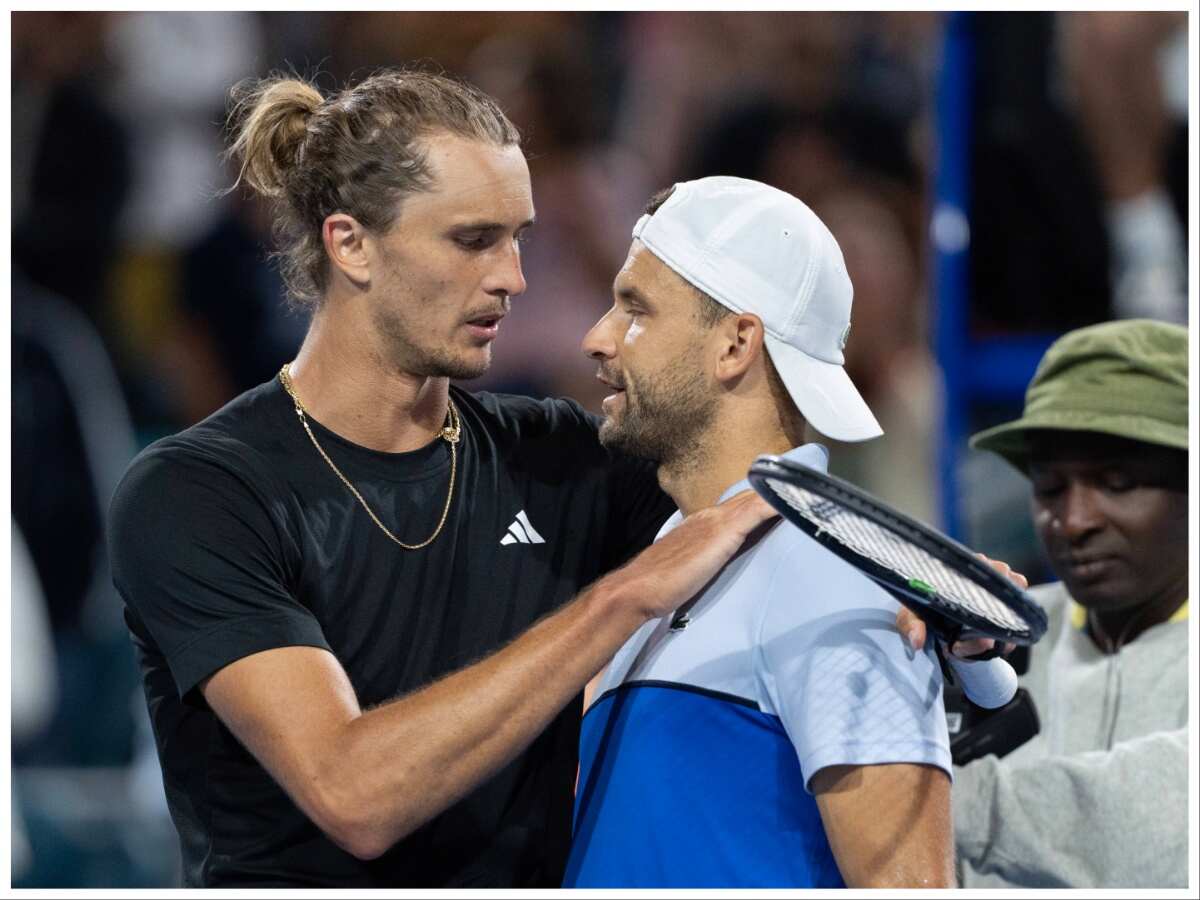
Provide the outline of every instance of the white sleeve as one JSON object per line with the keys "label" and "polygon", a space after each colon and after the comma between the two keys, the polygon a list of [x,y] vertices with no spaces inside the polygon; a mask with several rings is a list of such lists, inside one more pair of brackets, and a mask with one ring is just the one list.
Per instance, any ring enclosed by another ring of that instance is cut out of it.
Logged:
{"label": "white sleeve", "polygon": [[1093,751],[1023,761],[986,756],[959,768],[953,798],[954,819],[959,858],[981,873],[994,873],[1022,887],[1186,888],[1188,864],[1188,728],[1157,732],[1115,744],[1111,751]]}
{"label": "white sleeve", "polygon": [[863,574],[806,538],[793,552],[782,554],[768,586],[758,644],[760,688],[768,711],[779,717],[795,748],[808,787],[814,774],[826,766],[916,763],[935,765],[952,774],[940,668],[931,645],[921,653],[914,652],[895,627],[898,602]]}

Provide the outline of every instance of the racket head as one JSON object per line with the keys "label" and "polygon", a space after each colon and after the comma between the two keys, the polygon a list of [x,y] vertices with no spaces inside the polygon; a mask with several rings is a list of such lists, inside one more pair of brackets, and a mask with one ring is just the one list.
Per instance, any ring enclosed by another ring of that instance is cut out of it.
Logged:
{"label": "racket head", "polygon": [[1044,635],[1048,621],[1041,607],[1026,593],[952,538],[891,508],[848,482],[785,458],[763,454],[753,464],[748,475],[752,487],[786,519],[836,555],[858,568],[918,614],[934,632],[947,641],[982,636],[1020,645],[1033,644]]}

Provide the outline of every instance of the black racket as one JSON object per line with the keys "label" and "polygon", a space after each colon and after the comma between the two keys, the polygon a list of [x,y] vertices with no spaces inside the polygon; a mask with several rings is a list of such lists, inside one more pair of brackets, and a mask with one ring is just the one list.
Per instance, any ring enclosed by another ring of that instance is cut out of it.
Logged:
{"label": "black racket", "polygon": [[[749,472],[749,482],[784,518],[800,528],[829,550],[862,571],[916,613],[947,646],[959,640],[982,637],[1023,645],[1035,643],[1046,631],[1048,618],[1040,606],[1027,594],[953,539],[895,510],[847,482],[779,456],[763,455],[756,460]],[[970,664],[942,656],[963,679],[969,694],[986,692],[994,700],[1016,687],[1015,674],[1004,679],[1009,685],[969,690]]]}

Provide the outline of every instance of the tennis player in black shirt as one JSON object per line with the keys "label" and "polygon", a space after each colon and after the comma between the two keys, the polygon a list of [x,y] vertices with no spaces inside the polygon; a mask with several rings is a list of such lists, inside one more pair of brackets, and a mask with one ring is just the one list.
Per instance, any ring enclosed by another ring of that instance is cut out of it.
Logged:
{"label": "tennis player in black shirt", "polygon": [[674,608],[708,581],[771,511],[751,493],[701,513],[637,556],[672,509],[647,464],[609,457],[597,442],[598,421],[572,402],[461,393],[448,382],[482,374],[510,300],[524,289],[518,241],[535,218],[528,173],[515,130],[489,97],[437,75],[382,72],[327,100],[303,80],[273,79],[249,87],[234,112],[242,182],[275,201],[289,292],[313,314],[299,355],[274,380],[244,394],[202,423],[151,446],[132,464],[111,505],[112,568],[140,660],[171,813],[180,834],[187,885],[393,887],[558,886],[568,846],[581,688],[639,625]]}

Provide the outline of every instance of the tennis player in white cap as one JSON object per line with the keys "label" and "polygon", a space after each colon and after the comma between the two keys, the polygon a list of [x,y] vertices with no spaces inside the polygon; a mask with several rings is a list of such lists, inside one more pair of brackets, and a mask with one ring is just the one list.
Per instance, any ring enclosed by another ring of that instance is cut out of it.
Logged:
{"label": "tennis player in white cap", "polygon": [[[583,726],[573,848],[565,883],[569,887],[931,887],[953,885],[949,751],[939,666],[932,650],[913,651],[896,630],[897,601],[797,529],[775,522],[684,607],[639,629],[618,653],[593,693]],[[635,228],[629,256],[614,282],[614,305],[586,336],[583,349],[599,363],[598,377],[611,387],[599,436],[608,447],[657,461],[659,482],[680,507],[659,534],[667,535],[686,516],[746,489],[745,474],[758,454],[775,453],[824,470],[829,452],[804,438],[808,427],[839,441],[867,440],[883,432],[842,366],[853,293],[838,244],[817,216],[801,200],[766,185],[737,178],[713,177],[676,185],[654,199]]]}

